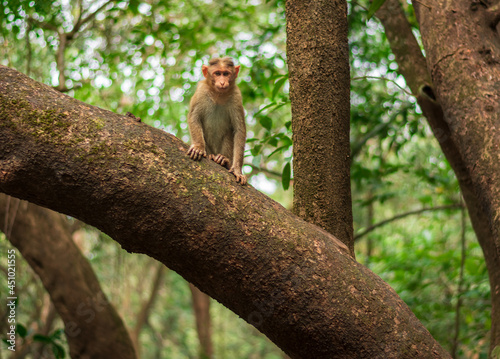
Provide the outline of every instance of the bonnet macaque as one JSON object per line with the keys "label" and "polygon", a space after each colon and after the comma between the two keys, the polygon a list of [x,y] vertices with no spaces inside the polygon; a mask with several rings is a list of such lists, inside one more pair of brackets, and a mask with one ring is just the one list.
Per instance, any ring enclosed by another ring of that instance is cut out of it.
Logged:
{"label": "bonnet macaque", "polygon": [[202,71],[205,79],[199,82],[195,93],[190,102],[190,107],[188,115],[188,123],[192,143],[187,153],[192,160],[199,160],[203,157],[207,157],[224,167],[228,168],[230,173],[234,174],[236,181],[244,185],[247,181],[246,176],[242,174],[243,157],[246,138],[246,128],[241,93],[235,82],[241,66],[235,66],[231,58],[224,58],[215,58],[209,61],[209,65],[202,65]]}

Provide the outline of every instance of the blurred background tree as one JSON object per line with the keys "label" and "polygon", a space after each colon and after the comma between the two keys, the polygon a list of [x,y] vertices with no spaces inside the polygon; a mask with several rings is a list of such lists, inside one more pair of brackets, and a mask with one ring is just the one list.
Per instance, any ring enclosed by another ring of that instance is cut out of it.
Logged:
{"label": "blurred background tree", "polygon": [[[165,130],[189,142],[186,119],[189,100],[201,76],[201,65],[214,55],[232,56],[242,67],[239,83],[244,99],[248,129],[245,171],[252,185],[290,208],[292,201],[291,136],[285,44],[285,24],[284,1],[270,0],[225,1],[211,0],[170,1],[166,0],[129,1],[67,0],[54,1],[0,0],[0,62],[87,103],[124,114],[129,111],[149,125]],[[483,257],[464,209],[457,181],[398,69],[381,25],[375,17],[367,21],[368,2],[349,2],[348,15],[350,28],[351,98],[352,189],[357,259],[367,265],[393,287],[440,343],[457,358],[481,358],[487,356],[490,322],[489,285]],[[94,229],[83,226],[73,237],[93,267],[105,292],[129,328],[135,328],[142,358],[199,358],[198,342],[189,286],[171,270],[163,273],[156,289],[152,286],[160,269],[146,256],[130,256],[115,243]],[[214,358],[281,358],[284,354],[255,329],[217,303],[211,303]],[[50,303],[34,273],[18,259],[18,288],[23,292],[19,308],[20,322],[26,326],[25,345],[34,345],[30,340],[48,317],[41,308],[50,308]],[[144,325],[137,329],[138,314],[153,291],[157,292]],[[415,35],[419,34],[411,5],[405,5]],[[61,321],[53,320],[48,334],[62,327]],[[11,246],[1,234],[2,253]]]}

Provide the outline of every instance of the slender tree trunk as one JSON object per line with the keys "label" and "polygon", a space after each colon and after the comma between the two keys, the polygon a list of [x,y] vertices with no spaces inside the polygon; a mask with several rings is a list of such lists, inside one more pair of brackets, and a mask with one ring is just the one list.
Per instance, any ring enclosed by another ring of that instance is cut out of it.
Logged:
{"label": "slender tree trunk", "polygon": [[141,309],[139,313],[136,318],[136,322],[131,338],[137,353],[138,358],[140,358],[140,342],[139,340],[140,334],[144,326],[147,322],[151,310],[154,305],[160,289],[163,283],[164,275],[166,271],[166,267],[161,263],[156,263],[155,261],[156,271],[149,296],[146,301],[142,304]]}
{"label": "slender tree trunk", "polygon": [[[49,293],[56,309],[63,320],[71,357],[83,359],[136,358],[134,348],[123,322],[105,296],[87,260],[82,255],[72,240],[69,224],[64,216],[33,204],[18,207],[17,211],[6,212],[9,197],[0,193],[0,218],[12,218],[13,221],[0,221],[0,230],[9,234],[7,238],[16,247],[40,278],[44,286]],[[4,227],[7,222],[12,223],[9,228]],[[10,206],[13,210],[16,206]]]}
{"label": "slender tree trunk", "polygon": [[[51,300],[49,295],[47,293],[47,309],[44,314],[42,311],[41,322],[43,323],[43,327],[41,329],[40,334],[47,336],[51,333],[55,319],[58,318],[57,312]],[[46,351],[46,344],[42,343],[37,343],[34,348],[33,353],[33,359],[44,359],[44,348]]]}
{"label": "slender tree trunk", "polygon": [[129,251],[144,253],[160,261],[259,329],[292,358],[445,358],[449,357],[392,289],[370,270],[356,262],[345,245],[326,231],[302,220],[252,187],[237,184],[227,170],[209,160],[193,161],[186,155],[187,146],[172,135],[133,120],[80,102],[32,80],[16,71],[0,66],[0,191],[37,203],[70,215],[102,230]]}
{"label": "slender tree trunk", "polygon": [[353,225],[350,180],[350,88],[349,55],[347,35],[347,4],[345,0],[286,0],[287,29],[287,56],[290,84],[290,96],[292,108],[294,193],[293,211],[302,218],[321,227],[334,235],[347,245],[354,257]]}
{"label": "slender tree trunk", "polygon": [[500,52],[498,32],[491,26],[496,15],[483,3],[454,2],[444,6],[445,2],[440,0],[424,6],[414,4],[420,23],[427,59],[423,55],[410,27],[399,2],[395,0],[387,0],[377,14],[386,28],[386,34],[400,69],[423,111],[445,155],[457,176],[473,227],[484,254],[488,270],[491,288],[492,314],[491,351],[500,344],[500,259],[499,255],[500,201],[500,83]]}
{"label": "slender tree trunk", "polygon": [[195,316],[197,331],[200,344],[200,359],[209,359],[213,358],[213,350],[211,330],[210,303],[210,297],[191,284],[188,284],[192,294],[192,303]]}

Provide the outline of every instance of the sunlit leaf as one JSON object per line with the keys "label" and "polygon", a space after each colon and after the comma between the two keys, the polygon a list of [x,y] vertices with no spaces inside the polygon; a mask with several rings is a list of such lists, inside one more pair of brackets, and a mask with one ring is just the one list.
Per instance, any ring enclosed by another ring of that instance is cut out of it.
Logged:
{"label": "sunlit leaf", "polygon": [[276,153],[282,152],[282,151],[287,149],[290,147],[286,145],[285,146],[281,146],[279,147],[271,153],[268,155],[268,159],[269,158],[275,154]]}
{"label": "sunlit leaf", "polygon": [[276,82],[273,89],[272,93],[271,98],[274,99],[279,91],[280,91],[284,84],[288,79],[287,77],[283,77],[277,81]]}
{"label": "sunlit leaf", "polygon": [[265,110],[271,107],[276,105],[276,101],[275,103],[274,101],[269,104],[265,106],[264,106],[255,113],[254,116],[257,116],[258,115]]}

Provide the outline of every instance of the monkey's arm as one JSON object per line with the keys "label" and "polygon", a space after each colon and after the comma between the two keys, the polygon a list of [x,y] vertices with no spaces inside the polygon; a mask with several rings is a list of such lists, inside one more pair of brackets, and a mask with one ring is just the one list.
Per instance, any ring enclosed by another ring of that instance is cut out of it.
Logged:
{"label": "monkey's arm", "polygon": [[188,115],[188,125],[192,143],[190,147],[187,152],[191,159],[196,160],[201,160],[201,158],[207,156],[206,151],[205,141],[203,133],[202,122],[202,116],[203,112],[199,105],[199,100],[195,93],[191,101],[190,105],[190,109]]}
{"label": "monkey's arm", "polygon": [[238,115],[234,117],[234,121],[233,125],[234,131],[234,138],[233,157],[232,166],[228,172],[235,174],[236,180],[242,184],[246,184],[246,176],[242,174],[242,170],[246,137],[246,127],[244,117],[244,112],[243,107],[244,106],[240,105],[238,111]]}

